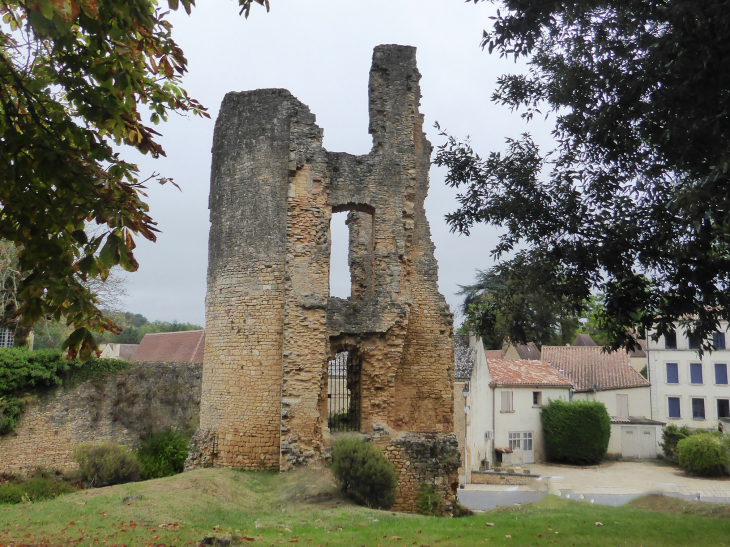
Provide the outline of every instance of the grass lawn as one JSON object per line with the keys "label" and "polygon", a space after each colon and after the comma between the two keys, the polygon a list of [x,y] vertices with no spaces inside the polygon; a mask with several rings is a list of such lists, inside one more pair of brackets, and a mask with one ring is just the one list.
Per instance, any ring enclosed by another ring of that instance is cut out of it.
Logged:
{"label": "grass lawn", "polygon": [[[217,469],[191,471],[174,477],[74,493],[50,501],[0,507],[0,545],[152,546],[157,547],[197,545],[205,536],[230,533],[241,535],[243,544],[278,545],[299,543],[308,546],[387,547],[415,546],[524,545],[690,545],[730,545],[730,511],[727,506],[686,502],[664,498],[642,498],[627,506],[614,508],[549,497],[537,504],[494,511],[460,519],[423,517],[371,510],[353,505],[339,497],[328,471],[307,470],[282,475]],[[123,502],[124,497],[138,495],[142,498]]]}

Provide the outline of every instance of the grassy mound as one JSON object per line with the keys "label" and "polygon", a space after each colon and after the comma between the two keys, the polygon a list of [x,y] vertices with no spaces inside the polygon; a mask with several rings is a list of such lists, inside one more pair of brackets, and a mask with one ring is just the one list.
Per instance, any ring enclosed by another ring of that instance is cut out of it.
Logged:
{"label": "grassy mound", "polygon": [[41,502],[0,507],[0,545],[50,546],[54,545],[105,546],[117,545],[166,547],[194,545],[207,536],[229,534],[240,536],[243,544],[268,545],[296,543],[307,546],[399,546],[406,545],[455,546],[482,545],[488,539],[490,545],[644,545],[726,544],[729,528],[726,519],[693,514],[683,502],[670,501],[671,507],[661,507],[665,499],[633,502],[629,507],[607,507],[549,497],[537,504],[521,507],[512,507],[459,519],[406,515],[356,506],[340,496],[328,470],[306,470],[284,474],[213,469],[205,469],[161,479],[82,491]]}

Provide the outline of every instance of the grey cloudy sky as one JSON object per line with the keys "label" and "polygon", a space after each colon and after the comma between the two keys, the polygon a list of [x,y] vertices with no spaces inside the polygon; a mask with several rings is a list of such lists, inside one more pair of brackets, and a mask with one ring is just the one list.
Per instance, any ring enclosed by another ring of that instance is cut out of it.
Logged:
{"label": "grey cloudy sky", "polygon": [[[189,61],[189,73],[183,81],[188,92],[210,109],[211,119],[175,116],[159,127],[167,157],[157,160],[123,152],[138,163],[144,176],[156,172],[173,179],[183,190],[152,184],[148,191],[151,213],[162,232],[155,245],[138,239],[139,271],[130,275],[126,308],[154,320],[174,320],[203,324],[207,260],[209,171],[214,124],[224,93],[261,88],[286,88],[311,108],[324,132],[324,145],[328,150],[362,154],[369,153],[367,85],[373,47],[391,43],[416,46],[422,93],[421,111],[425,116],[425,129],[434,147],[444,142],[433,127],[435,120],[457,137],[471,135],[474,148],[481,153],[504,149],[504,137],[516,137],[529,129],[538,142],[549,143],[549,127],[539,120],[525,124],[519,115],[488,101],[499,74],[521,70],[519,65],[481,50],[478,43],[495,7],[491,3],[469,4],[461,0],[271,0],[271,13],[255,5],[248,20],[238,16],[237,3],[232,0],[201,0],[190,17],[181,12],[170,14],[174,35]],[[472,281],[475,268],[487,269],[493,262],[488,253],[496,244],[497,230],[492,227],[477,227],[469,238],[450,233],[443,216],[456,208],[455,191],[444,186],[445,171],[432,167],[426,208],[439,264],[439,286],[454,311],[458,304],[457,285]],[[333,272],[333,292],[341,295],[349,281],[346,267]]]}

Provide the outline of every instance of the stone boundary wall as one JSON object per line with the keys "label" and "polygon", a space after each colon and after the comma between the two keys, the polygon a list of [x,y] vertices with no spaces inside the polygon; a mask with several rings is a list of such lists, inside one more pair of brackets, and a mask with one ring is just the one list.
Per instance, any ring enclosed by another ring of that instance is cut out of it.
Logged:
{"label": "stone boundary wall", "polygon": [[506,485],[526,485],[537,478],[539,478],[539,475],[528,474],[508,473],[482,472],[472,471],[470,474],[470,484]]}
{"label": "stone boundary wall", "polygon": [[458,484],[458,472],[460,457],[456,438],[454,434],[406,433],[396,437],[385,435],[376,435],[371,438],[373,443],[381,449],[395,466],[398,477],[396,500],[392,510],[411,513],[415,512],[415,504],[421,482],[431,484],[444,501],[448,512],[452,512],[456,498],[456,491]]}
{"label": "stone boundary wall", "polygon": [[26,473],[39,466],[60,469],[73,469],[72,454],[73,447],[84,442],[98,443],[113,442],[136,448],[140,440],[152,431],[168,428],[184,429],[196,427],[198,423],[202,374],[202,365],[189,363],[135,363],[123,371],[94,378],[72,388],[57,388],[32,394],[15,432],[0,436],[0,473]]}

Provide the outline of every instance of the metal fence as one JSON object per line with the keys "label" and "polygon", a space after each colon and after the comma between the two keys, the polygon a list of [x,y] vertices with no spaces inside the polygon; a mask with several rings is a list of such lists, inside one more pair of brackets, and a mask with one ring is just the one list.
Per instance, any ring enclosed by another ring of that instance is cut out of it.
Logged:
{"label": "metal fence", "polygon": [[346,431],[359,431],[359,410],[357,406],[359,400],[357,387],[359,383],[359,372],[350,359],[349,351],[335,354],[335,359],[329,362],[328,369],[328,426],[331,432]]}

